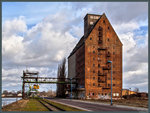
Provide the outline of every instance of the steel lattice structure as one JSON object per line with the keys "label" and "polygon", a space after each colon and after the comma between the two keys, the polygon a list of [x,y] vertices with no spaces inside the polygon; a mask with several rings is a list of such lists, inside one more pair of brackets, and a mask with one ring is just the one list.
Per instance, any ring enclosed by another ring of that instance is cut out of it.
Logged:
{"label": "steel lattice structure", "polygon": [[23,71],[23,76],[21,77],[23,81],[22,88],[22,98],[26,97],[25,96],[25,84],[28,83],[33,83],[40,84],[38,83],[42,84],[40,83],[45,84],[72,84],[70,85],[75,84],[77,85],[77,78],[71,78],[73,79],[67,78],[61,78],[47,77],[39,77],[38,74],[40,73],[36,72],[30,72],[27,70],[25,71]]}

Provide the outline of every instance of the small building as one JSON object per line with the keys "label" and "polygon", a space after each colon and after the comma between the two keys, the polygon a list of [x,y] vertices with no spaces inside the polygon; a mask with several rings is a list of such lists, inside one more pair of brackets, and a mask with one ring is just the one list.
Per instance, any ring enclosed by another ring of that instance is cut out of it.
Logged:
{"label": "small building", "polygon": [[123,89],[122,92],[122,96],[129,95],[137,94],[137,92],[129,90],[130,89]]}
{"label": "small building", "polygon": [[18,93],[20,94],[17,94],[17,96],[22,96],[22,93]]}
{"label": "small building", "polygon": [[1,97],[5,97],[5,94],[2,94]]}
{"label": "small building", "polygon": [[7,94],[8,98],[10,95],[10,97],[15,95],[11,94]]}
{"label": "small building", "polygon": [[144,98],[148,98],[148,93],[144,92],[140,92],[136,94],[138,95],[136,96]]}

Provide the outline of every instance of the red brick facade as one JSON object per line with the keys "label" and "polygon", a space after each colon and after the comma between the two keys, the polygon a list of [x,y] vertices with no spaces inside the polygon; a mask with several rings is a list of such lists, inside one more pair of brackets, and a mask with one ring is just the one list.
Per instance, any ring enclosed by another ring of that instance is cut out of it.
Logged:
{"label": "red brick facade", "polygon": [[[113,78],[112,83],[113,87],[113,97],[120,97],[122,93],[121,94],[122,88],[122,44],[119,39],[117,35],[109,22],[109,21],[105,15],[106,14],[100,15],[87,14],[84,19],[85,28],[84,35],[68,58],[71,57],[72,54],[76,54],[76,77],[79,77],[78,86],[80,89],[80,86],[85,88],[84,92],[85,92],[84,96],[87,98],[99,98],[105,96],[110,96],[111,88],[111,64],[106,62],[108,62],[108,60],[112,61],[113,66],[112,70],[113,70],[112,78]],[[68,69],[69,71],[69,66]]]}

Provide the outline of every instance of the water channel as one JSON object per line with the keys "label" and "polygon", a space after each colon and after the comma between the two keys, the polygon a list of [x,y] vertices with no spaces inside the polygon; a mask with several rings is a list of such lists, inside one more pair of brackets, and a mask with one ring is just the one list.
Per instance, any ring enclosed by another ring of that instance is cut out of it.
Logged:
{"label": "water channel", "polygon": [[2,98],[2,106],[4,106],[17,101],[23,98]]}

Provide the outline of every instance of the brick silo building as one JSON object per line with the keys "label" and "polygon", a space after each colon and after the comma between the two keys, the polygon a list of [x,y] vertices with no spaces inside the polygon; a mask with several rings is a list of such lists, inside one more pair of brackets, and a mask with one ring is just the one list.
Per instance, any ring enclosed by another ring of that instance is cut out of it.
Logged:
{"label": "brick silo building", "polygon": [[[102,15],[88,14],[84,17],[84,34],[79,41],[73,50],[70,54],[68,58],[68,77],[72,78],[77,77],[79,78],[77,82],[78,82],[77,90],[76,95],[79,98],[85,97],[86,98],[93,98],[110,97],[111,91],[111,64],[107,62],[109,61],[108,60],[112,61],[113,66],[112,71],[112,87],[113,97],[120,97],[122,93],[122,44],[112,26],[107,18],[105,14]],[[75,96],[75,91],[74,94]]]}

